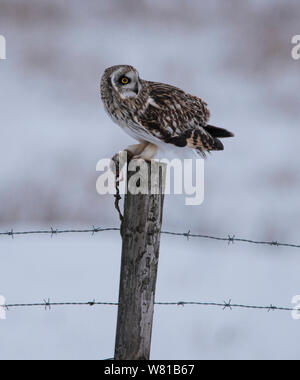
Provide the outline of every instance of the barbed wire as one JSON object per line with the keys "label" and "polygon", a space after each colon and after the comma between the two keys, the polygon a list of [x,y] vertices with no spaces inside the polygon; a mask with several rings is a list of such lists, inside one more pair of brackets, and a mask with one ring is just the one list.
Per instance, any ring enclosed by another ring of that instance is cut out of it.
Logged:
{"label": "barbed wire", "polygon": [[[299,310],[299,308],[295,308],[276,306],[272,304],[266,306],[262,306],[242,304],[233,304],[231,298],[228,302],[224,301],[220,303],[216,302],[206,302],[190,301],[168,302],[155,302],[154,304],[158,306],[191,306],[216,307],[222,308],[223,310],[244,309],[265,310],[269,312],[272,311],[290,311]],[[39,307],[43,307],[47,310],[51,310],[52,307],[69,306],[89,306],[91,307],[99,305],[108,306],[118,306],[118,302],[101,302],[94,300],[87,302],[51,302],[50,299],[44,299],[43,302],[33,303],[25,303],[5,304],[0,306],[8,311],[13,308],[22,308]]]}
{"label": "barbed wire", "polygon": [[93,235],[96,233],[100,232],[111,231],[120,231],[120,228],[116,228],[112,227],[106,228],[99,227],[99,228],[93,226],[92,228],[82,229],[63,229],[61,230],[50,227],[50,230],[43,230],[21,231],[14,231],[12,228],[10,231],[4,232],[0,232],[0,236],[5,235],[9,236],[13,238],[18,235],[29,235],[42,234],[46,234],[51,235],[52,238],[55,235],[62,234],[83,233],[90,233]]}
{"label": "barbed wire", "polygon": [[[281,243],[276,240],[272,241],[267,241],[253,240],[245,238],[239,238],[234,235],[227,234],[227,237],[220,237],[208,235],[200,234],[193,234],[190,230],[187,232],[180,232],[162,231],[161,234],[173,236],[180,236],[185,237],[189,240],[191,238],[197,238],[208,239],[227,242],[228,244],[232,244],[236,242],[240,242],[253,244],[260,245],[266,245],[279,247],[283,247],[300,248],[300,245],[291,243]],[[12,229],[6,232],[0,232],[0,236],[9,236],[13,238],[18,235],[23,235],[46,234],[51,235],[52,238],[55,235],[61,234],[84,233],[89,233],[93,235],[97,233],[109,231],[120,231],[120,228],[114,227],[97,227],[93,226],[92,228],[80,229],[63,229],[61,230],[52,228],[51,226],[49,230],[18,231],[15,231]]]}
{"label": "barbed wire", "polygon": [[228,234],[227,237],[219,237],[207,235],[199,234],[193,234],[189,231],[186,233],[182,232],[180,233],[176,232],[162,231],[162,234],[178,236],[184,236],[188,238],[188,239],[192,237],[197,238],[209,239],[228,242],[228,244],[232,244],[236,242],[241,242],[260,245],[280,246],[285,247],[300,248],[300,245],[295,244],[291,243],[283,243],[273,240],[275,241],[264,241],[254,240],[243,238],[238,238],[234,235],[232,235]]}

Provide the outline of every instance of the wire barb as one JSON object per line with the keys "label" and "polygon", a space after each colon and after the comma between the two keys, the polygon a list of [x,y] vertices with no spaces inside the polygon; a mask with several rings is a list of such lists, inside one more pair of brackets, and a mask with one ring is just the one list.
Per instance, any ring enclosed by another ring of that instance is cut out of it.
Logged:
{"label": "wire barb", "polygon": [[48,300],[43,299],[45,300],[43,300],[44,302],[46,312],[47,310],[51,310],[51,303],[49,297]]}
{"label": "wire barb", "polygon": [[233,244],[234,244],[235,240],[235,235],[228,235],[228,245]]}
{"label": "wire barb", "polygon": [[95,299],[93,301],[89,302],[88,301],[89,306],[94,306],[96,303]]}
{"label": "wire barb", "polygon": [[268,312],[277,310],[277,307],[271,304],[268,310]]}
{"label": "wire barb", "polygon": [[191,232],[190,229],[185,235],[187,239],[188,242],[190,240],[190,236]]}
{"label": "wire barb", "polygon": [[51,239],[53,236],[54,235],[58,234],[58,230],[57,229],[53,229],[51,226]]}
{"label": "wire barb", "polygon": [[231,299],[227,302],[224,301],[224,305],[223,310],[225,310],[229,308],[231,310],[232,310]]}

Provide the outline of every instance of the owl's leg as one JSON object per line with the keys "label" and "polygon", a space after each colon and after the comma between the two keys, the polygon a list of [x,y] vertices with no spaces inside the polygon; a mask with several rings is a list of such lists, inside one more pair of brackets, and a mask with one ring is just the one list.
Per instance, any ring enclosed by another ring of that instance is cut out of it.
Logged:
{"label": "owl's leg", "polygon": [[144,150],[139,154],[134,156],[133,159],[143,159],[146,161],[151,161],[151,160],[155,155],[156,154],[158,149],[157,145],[150,143],[148,143]]}

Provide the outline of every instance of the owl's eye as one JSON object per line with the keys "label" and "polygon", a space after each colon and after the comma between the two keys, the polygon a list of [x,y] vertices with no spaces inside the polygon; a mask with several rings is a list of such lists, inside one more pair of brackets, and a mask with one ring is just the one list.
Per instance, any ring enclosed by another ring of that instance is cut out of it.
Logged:
{"label": "owl's eye", "polygon": [[122,85],[126,85],[126,84],[130,83],[130,78],[129,78],[125,76],[124,76],[119,79],[121,80],[119,80]]}

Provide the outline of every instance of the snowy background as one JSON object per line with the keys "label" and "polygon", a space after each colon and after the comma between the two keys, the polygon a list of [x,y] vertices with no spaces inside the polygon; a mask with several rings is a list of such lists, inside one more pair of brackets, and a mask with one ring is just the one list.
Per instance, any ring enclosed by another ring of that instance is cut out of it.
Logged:
{"label": "snowy background", "polygon": [[[300,5],[298,1],[220,1],[201,2],[177,0],[103,0],[74,1],[0,0],[0,32],[7,40],[7,61],[0,60],[1,101],[0,106],[0,231],[56,227],[119,226],[111,195],[100,197],[95,190],[97,160],[108,157],[133,142],[104,113],[99,94],[99,80],[105,68],[118,63],[132,64],[138,69],[142,78],[170,83],[207,100],[212,114],[211,123],[233,131],[237,137],[225,141],[225,151],[213,153],[205,163],[205,202],[199,207],[185,206],[183,197],[174,196],[166,197],[163,229],[226,236],[231,233],[238,237],[299,243],[300,199],[299,145],[300,131],[300,62],[291,58],[291,37],[299,33]],[[300,250],[227,243],[163,236],[162,240],[156,301],[222,301],[231,299],[236,303],[291,306],[291,298],[300,292]],[[50,297],[51,301],[117,301],[121,242],[118,232],[108,232],[92,236],[73,236],[0,238],[0,293],[6,297],[7,303],[36,302]],[[177,307],[156,306],[152,348],[152,359],[299,359],[300,323],[292,319],[290,313],[237,310],[233,311],[195,306]],[[8,312],[6,321],[0,321],[0,359],[99,359],[112,357],[115,337],[116,311],[114,306],[87,308],[17,309]]]}

